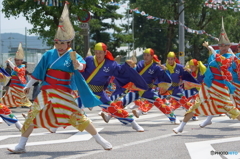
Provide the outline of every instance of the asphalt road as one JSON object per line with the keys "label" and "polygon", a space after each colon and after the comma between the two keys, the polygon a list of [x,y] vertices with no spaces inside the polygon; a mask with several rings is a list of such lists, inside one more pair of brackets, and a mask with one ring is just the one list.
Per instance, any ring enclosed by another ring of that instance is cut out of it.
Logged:
{"label": "asphalt road", "polygon": [[[108,151],[103,150],[88,133],[84,132],[80,133],[72,127],[67,127],[66,129],[60,128],[59,129],[56,134],[51,134],[45,129],[35,129],[27,144],[27,153],[21,154],[10,154],[6,148],[14,146],[19,141],[20,133],[15,127],[14,125],[8,126],[4,123],[0,125],[0,159],[14,159],[18,158],[31,159],[85,159],[158,159],[195,159],[230,158],[235,159],[240,158],[240,123],[236,120],[231,120],[227,117],[221,117],[217,116],[213,118],[213,124],[208,126],[205,128],[199,128],[198,124],[206,117],[199,117],[200,121],[190,121],[185,128],[183,133],[178,135],[174,134],[172,130],[176,125],[171,124],[168,120],[158,109],[154,108],[146,115],[141,116],[135,120],[145,129],[145,132],[137,132],[132,129],[131,125],[122,125],[118,120],[112,119],[107,125],[98,114],[101,108],[96,107],[92,111],[86,110],[87,114],[101,135],[106,139],[111,142],[114,150]],[[22,112],[27,112],[29,108],[18,108],[12,110],[22,123],[24,119],[21,115]],[[179,119],[182,119],[185,111],[180,109],[175,112]],[[214,156],[210,154],[214,152]]]}

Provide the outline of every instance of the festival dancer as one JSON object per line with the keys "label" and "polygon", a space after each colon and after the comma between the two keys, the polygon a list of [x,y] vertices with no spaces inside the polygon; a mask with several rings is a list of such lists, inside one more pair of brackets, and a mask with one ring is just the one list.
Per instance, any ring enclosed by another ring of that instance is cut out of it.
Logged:
{"label": "festival dancer", "polygon": [[169,52],[167,56],[167,60],[166,64],[162,65],[161,65],[163,69],[167,71],[170,75],[172,79],[172,86],[168,89],[168,93],[170,93],[171,97],[170,102],[174,109],[175,110],[181,106],[188,110],[191,105],[191,103],[187,101],[187,99],[185,95],[184,88],[182,85],[187,85],[189,84],[197,86],[198,85],[199,87],[199,84],[193,76],[191,75],[186,71],[184,71],[184,67],[180,64],[179,65],[176,61],[177,58],[174,52]]}
{"label": "festival dancer", "polygon": [[[239,110],[240,110],[240,92],[239,94],[240,88],[240,79],[239,81],[240,77],[240,56],[239,58],[240,53],[236,53],[232,62],[232,67],[231,72],[233,79],[231,82],[234,87],[235,87],[235,90],[233,94],[230,94],[230,96],[233,102],[235,107]],[[214,116],[212,115],[211,115],[207,117],[203,122],[198,125],[202,128],[203,128],[208,125],[204,124],[206,123],[210,123],[208,124],[209,126],[212,122],[211,121]],[[203,45],[207,47],[208,43],[206,41]],[[229,49],[228,52],[232,53],[231,49]],[[225,114],[221,114],[221,116],[225,116]]]}
{"label": "festival dancer", "polygon": [[[205,71],[206,73],[206,66],[200,61],[195,60],[197,59],[191,59],[187,64],[187,65],[184,69],[190,73],[191,73],[191,74],[198,82],[199,83],[201,84],[203,82]],[[194,102],[196,98],[197,94],[199,91],[200,87],[193,87],[193,88],[185,90],[184,90],[186,98],[187,98],[189,102]],[[192,118],[192,120],[197,121],[198,119],[198,117],[194,115]],[[188,86],[186,85],[183,87],[185,88]]]}
{"label": "festival dancer", "polygon": [[28,98],[25,94],[23,89],[26,85],[25,72],[26,72],[25,65],[22,64],[24,56],[23,47],[22,49],[22,44],[20,43],[14,60],[16,65],[16,66],[8,59],[6,62],[11,66],[13,70],[11,76],[11,80],[9,88],[2,98],[1,101],[2,104],[6,106],[11,108],[12,107],[31,106],[32,103],[30,102]]}
{"label": "festival dancer", "polygon": [[[0,103],[0,119],[1,119],[9,126],[13,124],[15,124],[16,128],[20,131],[22,127],[22,125],[17,118],[11,111],[8,107]],[[0,81],[2,84],[3,82],[5,86],[9,81],[11,77],[4,69],[0,68]],[[1,120],[0,122],[1,124]]]}
{"label": "festival dancer", "polygon": [[154,84],[154,83],[157,79],[158,83],[156,83],[160,89],[161,92],[165,92],[171,85],[171,79],[169,75],[159,67],[159,62],[160,62],[156,55],[154,54],[154,50],[150,48],[144,50],[143,55],[144,60],[140,61],[137,65],[136,67],[136,71],[142,76],[148,85],[148,89],[145,91],[132,91],[128,93],[121,99],[123,107],[124,106],[125,106],[141,98],[148,100],[151,103],[143,105],[139,105],[139,106],[138,110],[134,110],[132,111],[135,116],[138,117],[143,114],[144,111],[147,111],[151,109],[153,105],[155,106],[168,117],[171,122],[176,124],[180,122],[179,121],[173,113],[171,107],[168,106],[164,104],[161,98],[159,98],[158,94],[153,91],[152,91]]}
{"label": "festival dancer", "polygon": [[[102,107],[104,111],[108,113],[112,116],[116,118],[124,124],[130,123],[132,126],[132,128],[139,132],[143,132],[145,130],[141,126],[140,127],[134,119],[132,115],[129,115],[127,111],[118,106],[115,102],[112,102],[105,92],[105,88],[106,84],[112,76],[127,80],[127,82],[123,81],[122,86],[128,84],[126,83],[132,82],[136,84],[140,88],[147,89],[147,85],[145,81],[138,74],[134,69],[129,66],[132,63],[129,61],[122,65],[117,64],[112,55],[107,49],[107,46],[101,42],[96,44],[94,49],[95,51],[95,56],[90,56],[85,59],[86,63],[86,68],[82,74],[91,89],[94,93],[103,103],[100,107]],[[103,118],[105,121],[104,115]]]}
{"label": "festival dancer", "polygon": [[[165,107],[168,105],[168,106],[173,107],[173,111],[181,106],[182,106],[186,109],[188,109],[189,108],[191,104],[190,102],[186,102],[187,100],[184,90],[181,85],[182,82],[182,80],[185,85],[190,85],[199,86],[198,82],[186,71],[184,71],[183,66],[179,64],[179,62],[174,52],[169,52],[167,56],[167,61],[165,65],[160,65],[163,70],[166,70],[167,73],[171,75],[170,76],[172,80],[172,84],[167,91],[164,91],[159,93],[159,97],[162,98],[164,108]],[[138,110],[137,114],[133,111],[136,115],[142,114],[138,112],[142,112],[150,110],[152,106],[151,104],[145,102],[143,107],[140,107],[140,111]],[[170,105],[166,99],[165,98],[169,96],[171,96]],[[156,85],[158,82],[158,78],[155,82]],[[148,110],[144,109],[146,108],[146,105],[149,109]]]}
{"label": "festival dancer", "polygon": [[234,59],[233,63],[232,64],[232,73],[233,79],[232,83],[235,87],[236,89],[232,95],[234,102],[235,103],[237,108],[240,110],[240,44],[238,44],[238,47],[239,53],[236,53]]}
{"label": "festival dancer", "polygon": [[86,130],[88,132],[95,138],[96,142],[100,144],[105,150],[112,150],[112,145],[99,135],[91,122],[84,114],[83,110],[80,109],[71,94],[72,90],[70,84],[73,73],[74,73],[75,82],[82,101],[85,106],[92,107],[102,104],[91,91],[82,77],[79,71],[84,69],[84,60],[75,52],[70,48],[71,42],[75,36],[75,32],[69,18],[69,11],[66,3],[59,21],[59,25],[54,40],[54,44],[57,49],[52,49],[46,52],[43,56],[33,72],[32,77],[25,88],[25,92],[28,93],[31,86],[37,80],[42,81],[41,91],[38,95],[31,107],[31,108],[23,125],[22,131],[22,135],[18,144],[15,148],[8,148],[9,151],[15,153],[22,153],[26,152],[25,147],[27,141],[34,128],[40,127],[49,129],[71,125],[80,131]]}
{"label": "festival dancer", "polygon": [[202,115],[208,115],[207,119],[202,123],[201,122],[200,127],[204,127],[211,124],[211,120],[213,115],[227,113],[232,119],[236,119],[240,120],[240,113],[233,103],[230,96],[234,92],[235,88],[231,83],[232,79],[232,73],[228,70],[231,66],[234,57],[233,53],[228,52],[231,44],[229,40],[225,31],[223,23],[223,18],[222,20],[222,26],[220,35],[219,40],[219,46],[220,50],[216,52],[212,47],[208,47],[212,53],[208,60],[208,66],[207,70],[205,74],[204,82],[202,84],[195,103],[189,110],[186,114],[183,120],[179,126],[173,129],[176,134],[182,132],[186,124],[193,115],[193,114]]}

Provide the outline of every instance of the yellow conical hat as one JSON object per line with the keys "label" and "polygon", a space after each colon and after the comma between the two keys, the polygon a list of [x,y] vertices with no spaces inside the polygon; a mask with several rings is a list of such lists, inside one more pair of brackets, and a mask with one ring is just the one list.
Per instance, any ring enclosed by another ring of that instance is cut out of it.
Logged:
{"label": "yellow conical hat", "polygon": [[75,32],[69,17],[69,10],[66,2],[62,13],[62,14],[60,18],[58,27],[57,31],[55,35],[54,41],[68,42],[69,41],[73,40],[75,35]]}
{"label": "yellow conical hat", "polygon": [[229,41],[226,31],[225,33],[223,18],[222,19],[222,24],[221,33],[220,33],[218,45],[220,46],[223,45],[230,45],[231,44],[230,39]]}
{"label": "yellow conical hat", "polygon": [[23,44],[19,43],[18,50],[17,50],[15,58],[18,59],[22,59],[23,61],[24,57],[24,51],[22,47],[22,45]]}

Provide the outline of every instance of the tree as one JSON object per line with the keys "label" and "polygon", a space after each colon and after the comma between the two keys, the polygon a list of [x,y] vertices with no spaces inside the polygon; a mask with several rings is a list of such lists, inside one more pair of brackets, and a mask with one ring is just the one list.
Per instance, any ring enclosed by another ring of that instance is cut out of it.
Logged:
{"label": "tree", "polygon": [[[62,12],[63,6],[52,6],[40,5],[33,0],[22,1],[18,0],[2,0],[3,7],[2,11],[8,19],[11,16],[18,18],[21,13],[25,17],[27,21],[33,25],[33,29],[29,29],[30,34],[35,34],[39,36],[45,41],[46,41],[48,45],[52,47],[53,43],[52,42],[58,25],[58,21]],[[89,11],[100,16],[105,12],[106,6],[109,1],[107,0],[103,0],[79,1],[78,5],[75,4],[73,0],[68,0],[69,4],[69,9],[71,18],[74,28],[77,33],[80,31],[79,24],[77,17],[81,17],[84,13],[82,10],[84,9]],[[82,39],[80,35],[76,39],[76,44],[82,44]],[[81,46],[77,46],[76,48],[81,48]],[[119,34],[115,37],[120,36]],[[118,31],[117,33],[119,33],[119,29]],[[110,17],[111,15],[107,16]],[[104,36],[104,34],[101,35]]]}
{"label": "tree", "polygon": [[[195,30],[204,30],[217,38],[219,36],[221,25],[221,17],[224,17],[226,31],[229,37],[233,41],[239,41],[239,34],[236,34],[240,31],[238,26],[240,22],[240,15],[232,10],[215,10],[204,6],[205,0],[185,0],[184,3],[185,21],[185,25]],[[149,47],[153,48],[157,54],[162,56],[164,62],[164,58],[169,51],[173,51],[177,52],[178,48],[178,25],[168,24],[169,23],[159,24],[160,21],[148,20],[143,16],[139,14],[135,14],[134,23],[135,29],[135,46],[144,48]],[[157,0],[159,1],[151,0],[146,1],[142,0],[130,0],[131,8],[138,8],[138,10],[143,11],[152,16],[164,19],[171,20],[178,20],[179,15],[178,10],[178,6],[182,4],[177,0]],[[215,44],[218,42],[205,35],[200,35],[186,32],[185,38],[191,46],[190,48],[186,48],[186,52],[189,58],[195,58],[199,60],[205,60],[208,55],[207,50],[202,47],[202,44],[205,40],[210,41],[211,44]]]}
{"label": "tree", "polygon": [[[101,42],[105,43],[108,47],[108,48],[112,53],[114,57],[118,55],[126,55],[126,51],[117,51],[117,47],[118,49],[122,44],[130,42],[132,40],[131,35],[128,35],[124,28],[124,24],[120,24],[118,25],[116,24],[116,20],[118,20],[123,19],[124,15],[117,13],[116,10],[120,8],[118,6],[110,5],[102,6],[98,5],[99,9],[100,8],[105,11],[103,12],[92,12],[93,14],[92,18],[90,22],[91,30],[91,39],[95,42]],[[111,19],[110,22],[105,20],[110,19]]]}

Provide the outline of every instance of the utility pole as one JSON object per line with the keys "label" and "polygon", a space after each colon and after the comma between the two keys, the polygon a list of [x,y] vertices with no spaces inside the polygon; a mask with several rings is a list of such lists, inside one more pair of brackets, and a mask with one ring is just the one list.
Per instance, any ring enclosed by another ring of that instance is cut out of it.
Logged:
{"label": "utility pole", "polygon": [[[129,27],[130,23],[129,18],[130,4],[130,2],[129,2],[127,7],[127,11],[128,25],[128,36],[129,34],[129,30],[130,28]],[[130,57],[130,43],[128,43],[127,56],[129,59]]]}
{"label": "utility pole", "polygon": [[134,12],[132,12],[132,18],[133,16],[132,23],[132,31],[133,45],[133,52],[135,50],[135,46],[134,33]]}
{"label": "utility pole", "polygon": [[184,4],[183,0],[179,0],[178,6],[179,5],[178,9],[179,9],[178,11],[180,15],[179,16],[179,59],[182,65],[185,65],[185,44],[184,46],[185,42],[185,32],[184,27],[180,24],[184,24],[185,23],[184,20]]}
{"label": "utility pole", "polygon": [[25,57],[26,61],[27,63],[27,55],[28,57],[27,50],[27,27],[25,27],[25,55],[26,59]]}

